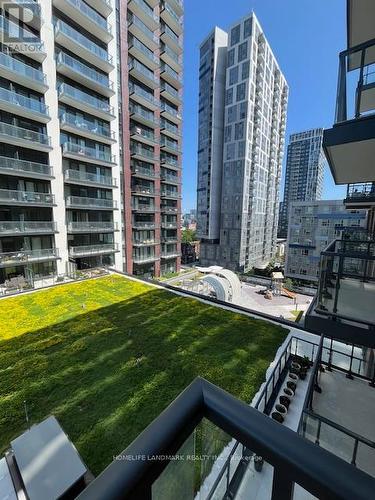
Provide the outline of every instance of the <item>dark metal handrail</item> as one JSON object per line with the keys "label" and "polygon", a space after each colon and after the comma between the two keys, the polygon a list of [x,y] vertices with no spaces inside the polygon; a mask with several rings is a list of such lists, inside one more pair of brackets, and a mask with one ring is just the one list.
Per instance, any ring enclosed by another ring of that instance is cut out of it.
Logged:
{"label": "dark metal handrail", "polygon": [[[295,482],[316,497],[330,499],[367,499],[373,496],[375,482],[373,478],[323,449],[306,440],[291,430],[275,422],[255,409],[240,401],[223,390],[203,379],[198,377],[120,454],[125,459],[113,461],[77,498],[81,500],[151,499],[153,484],[170,462],[164,457],[175,454],[204,416],[239,441],[274,467],[272,491],[272,500],[291,500],[293,493],[293,487]],[[164,456],[161,460],[151,459],[156,456]]]}

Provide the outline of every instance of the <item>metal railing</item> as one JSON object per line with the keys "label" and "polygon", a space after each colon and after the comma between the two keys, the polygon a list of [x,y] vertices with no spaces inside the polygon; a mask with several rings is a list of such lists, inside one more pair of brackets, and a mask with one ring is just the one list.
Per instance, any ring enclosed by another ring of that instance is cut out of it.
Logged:
{"label": "metal railing", "polygon": [[28,204],[53,205],[55,200],[54,199],[54,195],[47,193],[34,192],[30,191],[0,189],[0,199],[2,202]]}
{"label": "metal railing", "polygon": [[0,156],[0,170],[12,170],[20,172],[35,174],[49,176],[53,175],[52,167],[48,165],[43,164],[4,156]]}
{"label": "metal railing", "polygon": [[16,139],[29,141],[40,144],[44,146],[50,146],[51,143],[50,138],[48,135],[13,125],[4,122],[0,122],[0,135],[4,135]]}
{"label": "metal railing", "polygon": [[203,418],[207,419],[231,436],[238,440],[247,448],[273,466],[272,491],[269,497],[273,500],[288,500],[292,498],[294,483],[298,484],[316,498],[354,498],[361,500],[372,498],[375,481],[367,475],[304,439],[293,431],[279,424],[218,387],[198,377],[121,453],[120,457],[130,457],[130,459],[115,460],[78,496],[78,500],[111,500],[117,498],[137,499],[142,498],[151,498],[153,486],[175,455]]}
{"label": "metal railing", "polygon": [[375,198],[375,182],[370,182],[366,183],[362,183],[348,184],[347,189],[347,193],[345,201],[359,201],[359,202],[363,201],[374,200]]}
{"label": "metal railing", "polygon": [[34,233],[38,234],[45,233],[51,233],[56,232],[57,226],[55,222],[51,221],[0,221],[0,234],[2,235],[18,233],[23,234],[30,234]]}
{"label": "metal railing", "polygon": [[84,92],[69,85],[65,83],[63,83],[59,86],[58,91],[59,97],[64,94],[73,99],[77,101],[81,101],[87,105],[95,109],[102,111],[111,115],[114,115],[114,108],[107,102]]}
{"label": "metal railing", "polygon": [[65,142],[62,146],[63,153],[72,154],[76,154],[80,156],[85,157],[91,158],[101,162],[110,163],[115,163],[115,157],[109,152],[86,146],[82,146],[82,145],[70,142]]}
{"label": "metal railing", "polygon": [[47,106],[42,102],[34,98],[30,98],[22,95],[15,92],[10,91],[0,87],[0,101],[24,108],[30,111],[48,116],[49,112],[48,106]]}
{"label": "metal railing", "polygon": [[113,187],[117,185],[116,179],[110,176],[99,175],[92,173],[69,169],[64,171],[64,176],[66,180],[72,180],[84,182],[93,183],[99,184],[108,187]]}

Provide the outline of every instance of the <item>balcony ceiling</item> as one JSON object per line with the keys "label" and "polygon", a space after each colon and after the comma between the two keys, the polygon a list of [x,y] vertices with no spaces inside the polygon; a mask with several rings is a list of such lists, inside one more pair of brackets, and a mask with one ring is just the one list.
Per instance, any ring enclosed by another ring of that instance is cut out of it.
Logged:
{"label": "balcony ceiling", "polygon": [[326,157],[336,184],[343,184],[375,181],[375,170],[374,166],[375,148],[375,115],[357,120],[348,121],[336,125],[332,128],[324,131],[323,144]]}

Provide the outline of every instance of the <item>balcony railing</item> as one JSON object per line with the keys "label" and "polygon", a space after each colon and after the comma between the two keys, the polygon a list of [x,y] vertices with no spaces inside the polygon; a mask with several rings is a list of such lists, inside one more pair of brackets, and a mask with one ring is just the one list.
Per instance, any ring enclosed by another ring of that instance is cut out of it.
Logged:
{"label": "balcony railing", "polygon": [[176,175],[174,175],[167,173],[162,173],[161,176],[161,180],[167,182],[179,183],[181,182],[180,178]]}
{"label": "balcony railing", "polygon": [[[375,315],[366,306],[367,301],[373,302],[375,298],[375,240],[368,240],[349,239],[345,240],[335,240],[321,253],[320,272],[321,270],[316,309],[317,313],[348,321],[355,322],[370,326],[375,325]],[[367,283],[366,289],[362,286]]]}
{"label": "balcony railing", "polygon": [[163,101],[161,103],[161,107],[162,111],[168,112],[168,113],[177,118],[180,120],[182,118],[180,113],[174,108]]}
{"label": "balcony railing", "polygon": [[171,48],[164,44],[162,47],[162,52],[164,52],[174,61],[178,64],[179,64],[180,66],[181,62],[179,55],[174,52]]}
{"label": "balcony railing", "polygon": [[374,59],[373,55],[375,47],[375,40],[371,40],[340,53],[340,57],[335,122],[338,123],[346,121],[353,118],[357,119],[363,116],[375,113],[374,94],[375,96],[375,76],[373,63]]}
{"label": "balcony railing", "polygon": [[176,81],[181,82],[182,80],[181,76],[167,64],[163,63],[161,67],[161,71],[164,72],[168,73],[171,77],[175,79]]}
{"label": "balcony railing", "polygon": [[156,238],[133,238],[133,242],[132,240],[134,246],[152,246],[156,245],[160,243],[160,241],[155,239]]}
{"label": "balcony railing", "polygon": [[181,194],[177,192],[179,191],[168,190],[165,189],[161,191],[161,196],[164,197],[174,198],[176,199],[181,198]]}
{"label": "balcony railing", "polygon": [[154,132],[140,127],[135,126],[131,128],[131,135],[136,136],[142,137],[152,142],[156,142]]}
{"label": "balcony railing", "polygon": [[68,196],[66,199],[66,204],[68,207],[89,208],[95,208],[112,210],[117,208],[117,201],[110,199],[92,198],[88,197]]}
{"label": "balcony railing", "polygon": [[0,235],[15,234],[45,234],[52,233],[56,232],[57,228],[56,223],[52,221],[0,221]]}
{"label": "balcony railing", "polygon": [[0,122],[0,135],[4,135],[14,139],[36,143],[45,146],[50,146],[50,138],[48,135],[31,130],[23,128],[3,122]]}
{"label": "balcony railing", "polygon": [[162,91],[166,91],[167,92],[180,101],[181,97],[178,91],[172,86],[166,82],[163,82],[161,88]]}
{"label": "balcony railing", "polygon": [[57,64],[62,64],[67,66],[75,72],[82,76],[82,77],[95,83],[106,89],[113,91],[114,86],[112,81],[109,80],[108,76],[97,71],[67,54],[63,52],[60,52],[57,57]]}
{"label": "balcony railing", "polygon": [[132,224],[133,228],[144,230],[142,229],[147,229],[152,230],[156,228],[156,226],[155,222],[152,221],[148,222],[140,221],[142,222],[135,221],[134,220]]}
{"label": "balcony railing", "polygon": [[152,213],[156,212],[156,207],[153,205],[148,204],[144,204],[138,203],[139,204],[134,204],[132,208],[134,212],[135,211],[136,211],[148,213]]}
{"label": "balcony railing", "polygon": [[141,63],[135,59],[134,59],[130,61],[129,66],[129,71],[134,70],[139,72],[144,76],[150,80],[156,85],[159,83],[159,79],[151,70]]}
{"label": "balcony railing", "polygon": [[73,99],[77,101],[81,101],[92,108],[97,109],[105,113],[112,115],[114,114],[114,108],[107,102],[103,100],[97,98],[80,90],[73,87],[65,83],[64,83],[59,86],[58,90],[59,96],[65,94]]}
{"label": "balcony railing", "polygon": [[86,37],[61,20],[58,20],[55,26],[55,33],[61,32],[62,33],[70,38],[97,57],[110,64],[113,64],[113,59],[111,55],[109,55],[107,51],[95,43],[90,40]]}
{"label": "balcony railing", "polygon": [[54,205],[54,195],[47,193],[42,193],[30,191],[0,189],[0,202],[13,203],[43,205]]}
{"label": "balcony railing", "polygon": [[180,18],[168,4],[168,3],[164,1],[162,5],[163,7],[179,25],[182,25],[182,22]]}
{"label": "balcony railing", "polygon": [[155,14],[153,10],[148,4],[145,0],[133,0],[141,9],[143,11],[155,22],[158,22],[159,20],[158,16]]}
{"label": "balcony railing", "polygon": [[0,156],[0,170],[8,170],[23,173],[40,175],[47,176],[52,176],[53,174],[52,167],[44,164],[23,160],[2,156]]}
{"label": "balcony railing", "polygon": [[3,267],[26,264],[30,262],[35,262],[39,261],[55,259],[59,258],[59,254],[57,249],[53,248],[48,249],[30,250],[23,250],[12,252],[0,253],[0,266]]}
{"label": "balcony railing", "polygon": [[160,192],[154,188],[155,187],[140,185],[133,185],[131,188],[132,193],[138,194],[139,195],[143,195],[154,196],[158,194]]}
{"label": "balcony railing", "polygon": [[65,142],[62,147],[63,154],[72,154],[77,155],[95,160],[99,162],[111,163],[115,163],[115,157],[109,152],[90,147],[86,146],[81,146],[81,145],[69,142]]}
{"label": "balcony railing", "polygon": [[346,197],[345,202],[364,202],[375,201],[375,182],[370,182],[366,183],[362,183],[348,184]]}
{"label": "balcony railing", "polygon": [[64,172],[64,176],[66,180],[76,181],[86,183],[84,182],[99,184],[106,187],[112,187],[117,186],[116,179],[110,176],[99,175],[92,173],[77,170],[69,169]]}
{"label": "balcony railing", "polygon": [[157,176],[154,170],[148,168],[137,166],[132,166],[132,174],[135,175],[144,176],[152,178],[156,178]]}
{"label": "balcony railing", "polygon": [[86,222],[76,222],[70,221],[67,225],[67,231],[70,233],[89,233],[93,232],[97,233],[104,232],[112,232],[117,231],[117,223],[111,222],[98,221]]}
{"label": "balcony railing", "polygon": [[161,155],[160,157],[161,163],[164,163],[172,166],[173,167],[178,168],[180,167],[179,163],[177,159],[173,157],[165,155]]}
{"label": "balcony railing", "polygon": [[29,98],[18,93],[7,90],[3,88],[0,88],[0,101],[13,105],[22,107],[31,112],[42,114],[48,116],[49,112],[48,107],[42,102],[38,100],[33,98]]}
{"label": "balcony railing", "polygon": [[172,150],[176,152],[176,153],[180,153],[179,152],[178,142],[163,136],[160,143],[161,147],[164,147]]}
{"label": "balcony railing", "polygon": [[181,254],[181,253],[176,250],[172,251],[162,251],[161,253],[161,257],[164,258],[176,258],[182,255]]}
{"label": "balcony railing", "polygon": [[91,255],[97,255],[118,252],[118,245],[114,243],[110,243],[106,244],[91,245],[73,246],[69,247],[69,255],[72,257],[77,257]]}
{"label": "balcony railing", "polygon": [[148,92],[141,87],[135,84],[130,83],[129,85],[129,89],[130,93],[134,93],[139,96],[143,98],[151,103],[155,106],[159,106],[159,101],[154,97],[152,93]]}
{"label": "balcony railing", "polygon": [[139,264],[151,262],[152,262],[159,259],[158,258],[156,255],[136,255],[134,253],[132,259],[134,263]]}
{"label": "balcony railing", "polygon": [[158,38],[154,33],[154,32],[147,27],[135,14],[131,14],[128,25],[133,24],[139,28],[146,36],[156,44],[158,44]]}
{"label": "balcony railing", "polygon": [[31,80],[35,80],[41,84],[46,85],[46,77],[44,73],[40,70],[38,70],[28,65],[23,63],[16,59],[2,52],[0,54],[0,66],[4,67],[9,71],[18,74]]}
{"label": "balcony railing", "polygon": [[138,155],[146,158],[151,160],[155,160],[156,158],[156,156],[153,150],[145,149],[147,148],[138,147],[133,144],[131,146],[131,154],[134,155]]}
{"label": "balcony railing", "polygon": [[162,120],[161,125],[162,128],[176,135],[180,135],[179,130],[177,125],[172,124],[166,120]]}
{"label": "balcony railing", "polygon": [[81,0],[65,0],[70,4],[79,10],[83,14],[96,24],[102,29],[111,33],[111,28],[108,24],[105,18],[100,15],[93,9]]}
{"label": "balcony railing", "polygon": [[155,124],[155,125],[159,123],[153,112],[145,109],[139,105],[138,105],[134,103],[130,103],[129,110],[130,108],[130,113],[134,113],[134,114],[138,115],[146,120]]}
{"label": "balcony railing", "polygon": [[159,64],[159,59],[152,51],[136,38],[131,36],[129,44],[130,46],[135,48],[141,52],[151,61],[155,64]]}
{"label": "balcony railing", "polygon": [[178,36],[173,31],[167,24],[163,24],[162,29],[162,31],[174,41],[177,45],[181,47],[182,45],[182,43]]}
{"label": "balcony railing", "polygon": [[73,127],[108,139],[115,140],[115,132],[110,130],[109,126],[105,126],[97,122],[88,120],[68,112],[64,112],[60,117],[60,121],[62,125],[66,124],[67,125],[73,126]]}

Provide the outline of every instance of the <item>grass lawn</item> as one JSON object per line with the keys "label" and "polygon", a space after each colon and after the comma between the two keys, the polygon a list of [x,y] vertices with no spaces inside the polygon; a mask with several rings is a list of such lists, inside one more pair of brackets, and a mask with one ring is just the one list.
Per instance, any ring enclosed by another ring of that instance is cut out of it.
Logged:
{"label": "grass lawn", "polygon": [[73,284],[68,284],[29,294],[0,300],[0,452],[9,447],[9,442],[26,428],[22,401],[27,400],[31,422],[36,423],[53,413],[77,447],[87,465],[96,475],[120,452],[199,374],[247,402],[252,398],[264,379],[266,370],[287,333],[285,329],[276,325],[231,312],[115,275]]}

